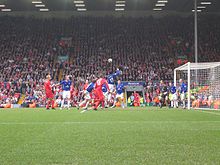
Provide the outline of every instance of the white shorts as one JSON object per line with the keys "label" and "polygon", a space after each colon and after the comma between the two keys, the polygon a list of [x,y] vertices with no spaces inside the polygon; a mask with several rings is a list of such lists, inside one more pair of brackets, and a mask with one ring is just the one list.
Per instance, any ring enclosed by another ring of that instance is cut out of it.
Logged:
{"label": "white shorts", "polygon": [[110,92],[113,92],[115,88],[113,84],[108,84]]}
{"label": "white shorts", "polygon": [[174,101],[178,100],[177,92],[176,94],[175,92],[172,96],[172,101]]}
{"label": "white shorts", "polygon": [[70,99],[70,91],[63,91],[63,99]]}
{"label": "white shorts", "polygon": [[112,98],[112,93],[108,93],[108,94],[107,98],[109,102]]}
{"label": "white shorts", "polygon": [[123,99],[124,98],[124,94],[122,93],[120,94],[116,94],[116,98],[120,98]]}
{"label": "white shorts", "polygon": [[89,100],[91,99],[90,93],[87,91],[85,91],[84,95],[85,93],[84,98],[84,99]]}
{"label": "white shorts", "polygon": [[181,101],[184,101],[186,97],[186,94],[185,93],[181,93],[180,97]]}
{"label": "white shorts", "polygon": [[103,94],[105,98],[106,101],[108,98],[108,92],[103,92]]}

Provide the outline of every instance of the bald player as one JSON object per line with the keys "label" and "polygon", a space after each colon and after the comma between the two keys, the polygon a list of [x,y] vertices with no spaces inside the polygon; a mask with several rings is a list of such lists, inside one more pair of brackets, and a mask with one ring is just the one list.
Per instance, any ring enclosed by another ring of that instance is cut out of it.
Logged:
{"label": "bald player", "polygon": [[51,77],[49,73],[46,77],[46,79],[44,83],[46,98],[47,102],[46,105],[46,109],[50,109],[49,108],[51,104],[52,109],[56,109],[54,107],[54,94],[52,90],[52,87],[50,79],[51,81]]}

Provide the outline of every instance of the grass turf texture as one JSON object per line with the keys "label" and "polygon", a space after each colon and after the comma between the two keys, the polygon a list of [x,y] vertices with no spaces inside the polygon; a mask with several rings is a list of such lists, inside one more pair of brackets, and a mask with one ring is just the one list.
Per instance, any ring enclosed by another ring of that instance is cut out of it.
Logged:
{"label": "grass turf texture", "polygon": [[30,109],[0,110],[0,165],[6,165],[57,164],[84,164],[88,165],[101,164],[101,165],[108,164],[132,165],[137,164],[187,164],[220,164],[220,111],[196,111],[165,109],[160,110],[156,108],[132,108],[126,110],[116,109],[114,110],[96,111],[87,112],[82,114],[75,110],[55,110],[46,111],[42,109]]}

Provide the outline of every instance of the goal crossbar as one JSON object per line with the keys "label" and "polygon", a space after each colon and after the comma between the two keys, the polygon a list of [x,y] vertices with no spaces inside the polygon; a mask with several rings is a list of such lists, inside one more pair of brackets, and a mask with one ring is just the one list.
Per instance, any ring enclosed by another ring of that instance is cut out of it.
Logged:
{"label": "goal crossbar", "polygon": [[[214,68],[218,66],[220,66],[220,62],[212,62],[210,63],[190,63],[190,70],[196,70],[203,69]],[[176,70],[188,70],[188,67],[189,63],[187,63],[177,68],[174,69]]]}
{"label": "goal crossbar", "polygon": [[[182,71],[186,73],[187,87],[188,89],[187,94],[188,92],[188,96],[187,100],[188,104],[187,108],[190,109],[190,100],[191,96],[190,87],[192,81],[191,78],[192,74],[190,73],[195,74],[195,81],[197,84],[198,77],[197,73],[202,72],[207,72],[206,70],[210,70],[209,73],[210,72],[209,74],[216,74],[211,77],[207,77],[207,78],[205,81],[210,81],[210,84],[213,85],[217,86],[220,85],[219,76],[220,66],[220,62],[211,62],[195,63],[191,63],[189,62],[185,64],[174,69],[174,83],[175,87],[177,84],[177,80],[176,82],[177,77],[177,73],[178,71]],[[218,87],[219,88],[212,90],[216,92],[220,88]],[[204,81],[204,75],[202,81]],[[219,98],[219,93],[218,96],[217,94],[218,98]],[[207,74],[208,76],[208,73],[206,73]]]}

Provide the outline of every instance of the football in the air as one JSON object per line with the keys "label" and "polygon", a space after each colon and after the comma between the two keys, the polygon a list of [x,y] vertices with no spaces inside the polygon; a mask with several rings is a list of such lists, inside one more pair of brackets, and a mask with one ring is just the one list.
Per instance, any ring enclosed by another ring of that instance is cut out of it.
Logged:
{"label": "football in the air", "polygon": [[108,60],[109,63],[112,63],[112,59],[110,57]]}

